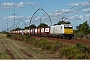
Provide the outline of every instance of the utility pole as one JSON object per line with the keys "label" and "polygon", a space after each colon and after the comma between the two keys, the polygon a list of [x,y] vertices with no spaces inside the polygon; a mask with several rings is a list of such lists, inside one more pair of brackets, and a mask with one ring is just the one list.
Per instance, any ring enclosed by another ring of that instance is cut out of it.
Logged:
{"label": "utility pole", "polygon": [[41,17],[40,19],[40,37],[41,35]]}
{"label": "utility pole", "polygon": [[41,17],[40,19],[40,25],[41,23]]}
{"label": "utility pole", "polygon": [[14,30],[15,28],[15,16],[18,14],[15,14],[15,11],[12,15],[14,16]]}
{"label": "utility pole", "polygon": [[8,31],[8,21],[7,23],[7,33]]}

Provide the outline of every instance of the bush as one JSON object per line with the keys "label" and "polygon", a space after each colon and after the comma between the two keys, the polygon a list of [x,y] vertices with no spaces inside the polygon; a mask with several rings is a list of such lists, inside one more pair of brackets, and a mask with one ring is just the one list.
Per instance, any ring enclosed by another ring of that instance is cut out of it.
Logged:
{"label": "bush", "polygon": [[78,34],[76,34],[76,37],[81,38],[83,38],[85,34],[81,33],[83,32],[78,32]]}
{"label": "bush", "polygon": [[42,48],[42,50],[44,50],[46,46],[46,44],[49,42],[46,40],[43,39],[39,40],[38,46]]}
{"label": "bush", "polygon": [[9,32],[3,31],[5,32],[1,32],[4,34],[9,34]]}
{"label": "bush", "polygon": [[46,49],[46,45],[48,44],[48,41],[43,39],[39,40],[34,40],[33,42],[36,47],[38,47],[42,48],[42,50]]}
{"label": "bush", "polygon": [[50,50],[51,46],[51,43],[46,40],[42,39],[40,40],[34,40],[34,42],[33,42],[36,47],[39,47],[43,49],[41,50]]}
{"label": "bush", "polygon": [[64,48],[63,47],[61,51],[60,55],[61,53],[60,57],[63,58],[70,58],[68,59],[73,58],[75,52],[76,53],[80,51],[74,49],[74,47],[65,47]]}
{"label": "bush", "polygon": [[49,42],[46,40],[43,39],[39,40],[35,40],[34,43],[35,46],[38,47],[42,48],[42,50],[50,50],[51,52],[55,52],[61,49],[62,49],[62,43],[58,42]]}
{"label": "bush", "polygon": [[34,38],[29,38],[29,41],[35,44],[37,40]]}
{"label": "bush", "polygon": [[62,49],[62,43],[60,42],[56,42],[52,44],[51,51],[54,52],[58,51],[58,50]]}
{"label": "bush", "polygon": [[11,37],[11,34],[7,34],[6,38],[7,37]]}
{"label": "bush", "polygon": [[1,52],[0,55],[1,57]]}
{"label": "bush", "polygon": [[76,44],[76,48],[78,49],[83,53],[90,53],[90,47],[87,45],[80,44]]}
{"label": "bush", "polygon": [[78,45],[72,46],[68,47],[70,46],[64,47],[63,47],[60,53],[60,58],[64,58],[73,59],[73,58],[77,59],[81,59],[90,58],[88,56],[90,51],[89,47],[81,44],[76,44]]}
{"label": "bush", "polygon": [[22,38],[25,42],[29,42],[29,40],[30,36],[26,35],[28,36],[23,36]]}
{"label": "bush", "polygon": [[51,43],[49,42],[45,44],[42,48],[42,50],[50,50],[51,48]]}
{"label": "bush", "polygon": [[87,54],[83,53],[79,53],[75,55],[75,59],[87,59]]}

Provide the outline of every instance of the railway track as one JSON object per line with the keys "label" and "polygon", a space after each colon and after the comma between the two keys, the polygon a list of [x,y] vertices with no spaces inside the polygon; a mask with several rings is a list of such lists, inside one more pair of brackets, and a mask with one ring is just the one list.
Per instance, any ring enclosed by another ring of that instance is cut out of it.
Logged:
{"label": "railway track", "polygon": [[78,39],[74,38],[70,40],[68,39],[64,39],[54,38],[44,37],[32,36],[33,38],[40,39],[45,39],[51,41],[57,41],[70,45],[74,45],[80,43],[81,44],[85,44],[90,46],[90,40],[88,39]]}

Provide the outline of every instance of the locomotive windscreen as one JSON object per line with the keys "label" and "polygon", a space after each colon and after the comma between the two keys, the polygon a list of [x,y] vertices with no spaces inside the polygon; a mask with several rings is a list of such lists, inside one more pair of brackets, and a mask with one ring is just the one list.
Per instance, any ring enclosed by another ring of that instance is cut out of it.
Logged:
{"label": "locomotive windscreen", "polygon": [[64,28],[68,29],[72,29],[74,27],[70,26],[64,26]]}

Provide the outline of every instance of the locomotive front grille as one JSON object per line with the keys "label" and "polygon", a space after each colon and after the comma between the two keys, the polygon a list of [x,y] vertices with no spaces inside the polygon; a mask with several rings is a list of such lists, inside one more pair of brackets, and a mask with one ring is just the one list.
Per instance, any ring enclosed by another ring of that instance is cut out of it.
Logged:
{"label": "locomotive front grille", "polygon": [[64,29],[64,34],[73,34],[73,29]]}

